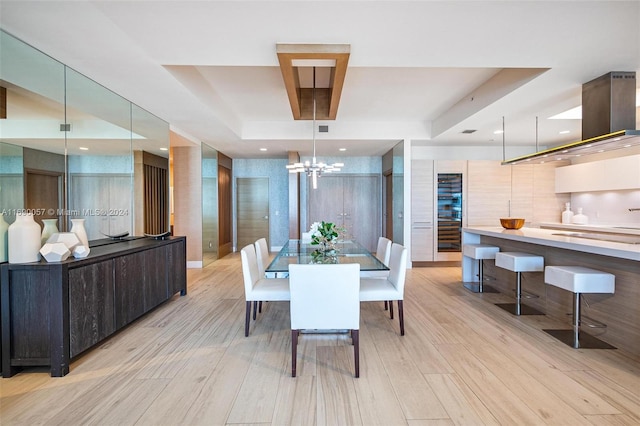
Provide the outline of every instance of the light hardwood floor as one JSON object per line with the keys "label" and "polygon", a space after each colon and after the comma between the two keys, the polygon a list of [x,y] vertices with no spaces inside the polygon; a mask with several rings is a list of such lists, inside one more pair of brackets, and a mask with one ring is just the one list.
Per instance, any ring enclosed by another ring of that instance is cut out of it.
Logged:
{"label": "light hardwood floor", "polygon": [[252,325],[249,338],[244,338],[244,296],[239,256],[235,253],[200,270],[188,270],[189,295],[175,298],[72,362],[70,375],[52,379],[44,369],[32,369],[8,379],[0,379],[0,424],[5,425],[228,425],[471,425],[475,424],[640,425],[640,361],[619,350],[574,350],[554,340],[540,329],[569,326],[544,316],[515,317],[494,306],[493,302],[511,300],[504,294],[472,294],[461,288],[459,268],[419,268],[408,271],[405,298],[406,336],[400,337],[397,320],[391,321],[380,303],[363,303],[361,323],[361,378],[354,379],[352,349],[345,335],[303,335],[298,350],[298,378],[290,378],[290,339],[288,303],[269,302]]}

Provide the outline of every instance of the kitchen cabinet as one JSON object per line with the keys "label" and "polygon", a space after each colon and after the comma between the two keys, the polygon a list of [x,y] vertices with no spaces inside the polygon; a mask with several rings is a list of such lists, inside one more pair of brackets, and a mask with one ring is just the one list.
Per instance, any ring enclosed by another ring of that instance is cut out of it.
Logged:
{"label": "kitchen cabinet", "polygon": [[555,192],[560,193],[585,192],[612,190],[631,190],[640,188],[640,155],[632,155],[628,156],[608,159],[559,167],[555,171]]}
{"label": "kitchen cabinet", "polygon": [[494,226],[499,225],[499,217],[510,217],[511,187],[511,173],[514,166],[504,166],[498,161],[469,160],[468,168],[467,222],[469,226]]}
{"label": "kitchen cabinet", "polygon": [[434,223],[433,219],[434,215],[434,160],[412,160],[411,197],[411,216],[412,220],[411,237],[411,262],[433,261],[434,247]]}
{"label": "kitchen cabinet", "polygon": [[500,217],[512,217],[525,218],[527,223],[537,223],[545,221],[558,221],[561,207],[569,198],[555,193],[554,188],[554,179],[556,164],[543,164],[503,165],[498,161],[470,160],[468,164],[468,226],[498,226]]}

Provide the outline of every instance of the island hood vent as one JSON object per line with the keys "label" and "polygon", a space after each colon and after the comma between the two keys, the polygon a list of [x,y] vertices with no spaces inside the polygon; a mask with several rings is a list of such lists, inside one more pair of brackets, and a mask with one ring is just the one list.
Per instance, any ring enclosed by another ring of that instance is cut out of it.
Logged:
{"label": "island hood vent", "polygon": [[636,119],[636,77],[635,72],[610,72],[587,83],[582,86],[582,134],[583,140],[503,161],[502,164],[519,164],[533,161],[537,163],[556,160],[569,160],[573,157],[592,154],[635,146],[640,146],[640,130],[623,130],[634,128]]}

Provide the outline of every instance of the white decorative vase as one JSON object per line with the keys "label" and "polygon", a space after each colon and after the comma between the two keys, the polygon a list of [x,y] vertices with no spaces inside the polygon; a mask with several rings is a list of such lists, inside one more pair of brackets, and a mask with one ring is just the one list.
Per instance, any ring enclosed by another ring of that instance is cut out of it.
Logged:
{"label": "white decorative vase", "polygon": [[8,234],[7,236],[9,224],[4,220],[4,214],[0,214],[0,263],[7,261],[8,257],[8,242],[7,244]]}
{"label": "white decorative vase", "polygon": [[572,219],[572,223],[575,224],[584,225],[588,223],[588,217],[582,213],[582,208],[578,208],[577,210],[577,214],[574,215]]}
{"label": "white decorative vase", "polygon": [[23,263],[36,262],[40,260],[41,227],[35,222],[32,214],[24,212],[17,212],[15,222],[10,225],[8,229],[8,259],[9,263]]}
{"label": "white decorative vase", "polygon": [[58,219],[43,219],[42,221],[44,225],[41,235],[41,247],[46,243],[50,236],[54,234],[59,232],[57,225]]}
{"label": "white decorative vase", "polygon": [[72,226],[70,231],[76,234],[82,245],[88,248],[89,246],[88,238],[84,224],[86,219],[71,219]]}
{"label": "white decorative vase", "polygon": [[574,214],[571,210],[570,205],[571,204],[567,202],[566,204],[565,202],[565,211],[562,212],[562,219],[561,219],[563,224],[568,224],[572,223],[572,221]]}

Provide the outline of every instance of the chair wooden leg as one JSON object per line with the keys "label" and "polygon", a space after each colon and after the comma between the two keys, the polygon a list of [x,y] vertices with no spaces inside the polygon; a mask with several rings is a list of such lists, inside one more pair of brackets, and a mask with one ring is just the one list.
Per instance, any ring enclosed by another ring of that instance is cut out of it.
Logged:
{"label": "chair wooden leg", "polygon": [[299,330],[291,330],[292,344],[292,377],[296,377],[297,352],[298,336]]}
{"label": "chair wooden leg", "polygon": [[404,336],[405,332],[404,327],[403,306],[403,300],[399,300],[397,301],[398,305],[398,315],[399,319],[401,336]]}
{"label": "chair wooden leg", "polygon": [[256,300],[254,303],[253,301],[253,319],[255,322],[256,318],[256,315],[258,303]]}
{"label": "chair wooden leg", "polygon": [[258,312],[261,313],[262,313],[262,301],[260,301],[258,307]]}
{"label": "chair wooden leg", "polygon": [[355,375],[356,378],[359,378],[360,373],[359,364],[359,330],[353,330],[351,331],[353,343],[354,349]]}
{"label": "chair wooden leg", "polygon": [[246,301],[246,309],[245,328],[245,337],[248,337],[249,333],[250,314],[251,310],[251,303],[250,301]]}
{"label": "chair wooden leg", "polygon": [[394,319],[393,305],[393,301],[389,301],[389,308],[390,318],[393,319]]}

